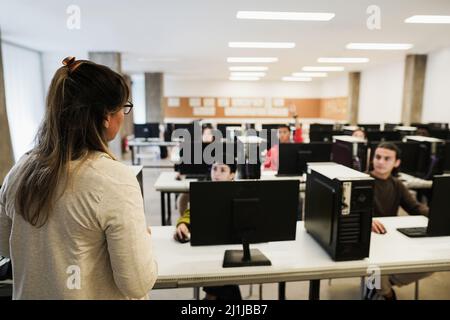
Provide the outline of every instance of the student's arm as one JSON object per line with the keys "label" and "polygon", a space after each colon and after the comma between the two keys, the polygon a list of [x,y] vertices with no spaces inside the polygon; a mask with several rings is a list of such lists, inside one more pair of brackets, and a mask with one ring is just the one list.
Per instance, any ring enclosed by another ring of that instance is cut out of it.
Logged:
{"label": "student's arm", "polygon": [[178,220],[177,222],[177,226],[183,223],[187,225],[191,224],[190,223],[190,210],[188,209],[186,209],[183,214]]}
{"label": "student's arm", "polygon": [[273,149],[269,149],[266,154],[266,156],[263,166],[267,169],[271,168],[272,160],[272,154],[271,150]]}
{"label": "student's arm", "polygon": [[7,216],[6,211],[6,179],[0,191],[0,256],[10,257],[10,251],[9,249],[10,245],[9,240],[11,232],[12,224],[12,220]]}
{"label": "student's arm", "polygon": [[186,209],[183,214],[178,220],[176,226],[175,234],[174,235],[174,239],[178,241],[182,241],[182,239],[186,239],[189,238],[190,234],[190,227],[189,229],[190,223],[190,210]]}
{"label": "student's arm", "polygon": [[153,286],[157,278],[157,265],[153,255],[151,236],[147,229],[144,213],[143,201],[139,187],[136,180],[136,185],[123,184],[114,186],[106,189],[99,207],[99,212],[98,217],[99,223],[106,236],[107,246],[108,250],[115,283],[121,292],[126,296],[130,298],[141,298],[145,297]]}
{"label": "student's arm", "polygon": [[401,197],[400,201],[400,205],[408,214],[413,215],[423,215],[428,216],[429,209],[426,205],[422,204],[415,199],[414,198],[408,190],[403,184],[401,181],[398,181]]}

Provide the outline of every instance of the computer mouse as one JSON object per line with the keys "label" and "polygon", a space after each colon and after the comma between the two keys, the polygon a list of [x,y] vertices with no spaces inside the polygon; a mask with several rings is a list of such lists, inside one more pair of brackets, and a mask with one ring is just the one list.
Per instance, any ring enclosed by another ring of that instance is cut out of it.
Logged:
{"label": "computer mouse", "polygon": [[190,241],[190,234],[187,235],[183,237],[179,237],[177,234],[177,240],[181,243],[185,243]]}

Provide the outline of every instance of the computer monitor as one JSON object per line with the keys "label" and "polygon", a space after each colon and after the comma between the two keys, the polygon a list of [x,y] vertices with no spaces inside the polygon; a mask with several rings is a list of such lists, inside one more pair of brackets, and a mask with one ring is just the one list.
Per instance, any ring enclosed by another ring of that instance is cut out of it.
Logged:
{"label": "computer monitor", "polygon": [[146,138],[144,139],[151,138],[159,138],[159,123],[147,123],[145,124],[134,124],[134,132],[135,138]]}
{"label": "computer monitor", "polygon": [[278,175],[301,175],[307,171],[307,162],[326,162],[330,161],[332,144],[331,142],[313,142],[309,143],[295,143],[279,144],[279,160]]}
{"label": "computer monitor", "polygon": [[444,172],[449,173],[450,173],[450,140],[449,140],[447,141],[446,141],[444,157]]}
{"label": "computer monitor", "polygon": [[402,123],[385,123],[384,126],[384,131],[394,131],[395,128],[399,126],[401,126],[404,124]]}
{"label": "computer monitor", "polygon": [[365,132],[378,131],[381,129],[381,125],[379,124],[358,124],[358,127],[363,128]]}
{"label": "computer monitor", "polygon": [[334,130],[334,125],[332,124],[326,124],[312,123],[309,128],[309,132],[330,132]]}
{"label": "computer monitor", "polygon": [[317,131],[309,132],[309,136],[310,142],[332,142],[332,137],[334,136],[343,135],[345,131],[341,130],[334,130],[332,131]]}
{"label": "computer monitor", "polygon": [[299,197],[299,180],[263,181],[203,182],[191,182],[190,187],[190,218],[191,246],[243,244],[243,250],[226,250],[223,262],[223,267],[235,267],[271,265],[270,260],[260,251],[256,249],[250,250],[249,244],[273,241],[295,240],[297,213]]}
{"label": "computer monitor", "polygon": [[[184,142],[180,144],[180,162],[176,166],[177,172],[178,170],[180,174],[185,175],[189,178],[206,177],[208,174],[210,167],[204,160],[203,155],[205,149],[209,143],[196,142],[184,143]],[[183,158],[187,158],[186,162]]]}
{"label": "computer monitor", "polygon": [[379,141],[377,142],[386,141],[399,141],[401,140],[401,136],[399,132],[397,131],[382,131],[378,130],[376,131],[370,131],[366,132],[366,136],[368,141],[370,142],[375,141],[373,142]]}
{"label": "computer monitor", "polygon": [[242,125],[239,123],[229,123],[225,124],[221,123],[218,123],[217,126],[217,130],[219,130],[224,138],[226,138],[226,134],[228,126],[229,127],[237,127],[242,128]]}
{"label": "computer monitor", "polygon": [[428,226],[426,227],[400,228],[396,229],[400,232],[410,237],[427,237],[446,236],[450,236],[450,215],[448,211],[450,207],[450,198],[448,195],[448,190],[450,190],[450,175],[436,175],[433,179],[431,200],[430,204]]}
{"label": "computer monitor", "polygon": [[335,162],[353,169],[364,172],[367,168],[367,150],[368,148],[366,140],[360,138],[349,136],[334,136],[334,142],[332,146],[331,157],[331,161]]}
{"label": "computer monitor", "polygon": [[[188,130],[186,131],[190,134],[191,140],[192,141],[196,141],[194,140],[201,141],[202,137],[201,136],[201,132],[202,132],[200,123],[197,121],[195,121],[191,123],[177,123],[174,125],[174,129],[177,130]],[[196,129],[199,134],[197,136],[193,133],[196,131]]]}

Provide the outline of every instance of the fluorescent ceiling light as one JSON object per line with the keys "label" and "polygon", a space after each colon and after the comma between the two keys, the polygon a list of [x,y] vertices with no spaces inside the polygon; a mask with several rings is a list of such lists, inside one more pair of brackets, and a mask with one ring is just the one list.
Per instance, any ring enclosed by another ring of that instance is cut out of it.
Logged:
{"label": "fluorescent ceiling light", "polygon": [[258,77],[229,77],[229,80],[234,81],[256,81],[261,79]]}
{"label": "fluorescent ceiling light", "polygon": [[310,77],[283,77],[282,80],[285,81],[292,81],[305,82],[312,81],[312,78]]}
{"label": "fluorescent ceiling light", "polygon": [[297,73],[292,73],[292,76],[295,77],[327,77],[327,73],[325,72],[295,72]]}
{"label": "fluorescent ceiling light", "polygon": [[295,47],[295,43],[293,42],[229,42],[228,45],[231,48],[293,48]]}
{"label": "fluorescent ceiling light", "polygon": [[268,67],[262,66],[232,66],[228,68],[230,69],[228,70],[233,71],[267,71],[268,69]]}
{"label": "fluorescent ceiling light", "polygon": [[412,44],[402,43],[348,43],[346,47],[347,49],[366,50],[407,50],[412,48],[413,46]]}
{"label": "fluorescent ceiling light", "polygon": [[228,57],[227,60],[227,62],[232,63],[268,63],[277,62],[278,60],[278,58],[274,57]]}
{"label": "fluorescent ceiling light", "polygon": [[448,15],[415,15],[408,18],[403,22],[408,23],[414,23],[433,24],[450,24],[450,16]]}
{"label": "fluorescent ceiling light", "polygon": [[344,71],[345,68],[342,66],[306,66],[302,68],[303,71],[312,72],[331,72],[340,71]]}
{"label": "fluorescent ceiling light", "polygon": [[345,58],[335,57],[337,58],[329,57],[322,57],[317,60],[320,63],[365,63],[369,62],[369,58]]}
{"label": "fluorescent ceiling light", "polygon": [[230,75],[234,77],[242,77],[240,76],[248,77],[246,76],[255,77],[263,77],[267,74],[263,72],[231,72]]}
{"label": "fluorescent ceiling light", "polygon": [[269,20],[284,20],[307,21],[328,21],[334,18],[335,14],[333,13],[311,12],[285,12],[263,11],[238,11],[236,17],[239,19],[246,19]]}

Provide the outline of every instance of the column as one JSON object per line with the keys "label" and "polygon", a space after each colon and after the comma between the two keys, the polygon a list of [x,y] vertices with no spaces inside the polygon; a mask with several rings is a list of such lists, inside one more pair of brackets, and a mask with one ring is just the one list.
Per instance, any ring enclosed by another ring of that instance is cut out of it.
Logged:
{"label": "column", "polygon": [[406,55],[403,91],[402,118],[402,122],[406,125],[413,123],[422,121],[422,115],[423,101],[425,78],[427,58],[427,55]]}
{"label": "column", "polygon": [[[4,80],[3,65],[2,55],[1,40],[0,41],[0,184],[1,186],[6,175],[14,164],[14,158],[11,139],[8,121],[7,115],[6,104],[6,100]],[[1,30],[0,32],[0,40],[1,38]]]}
{"label": "column", "polygon": [[360,80],[361,72],[349,72],[348,99],[348,122],[352,125],[356,125],[358,122],[359,102],[360,84]]}
{"label": "column", "polygon": [[164,91],[163,80],[163,73],[145,73],[145,90],[146,112],[146,122],[157,122],[162,123],[164,115],[163,106]]}

